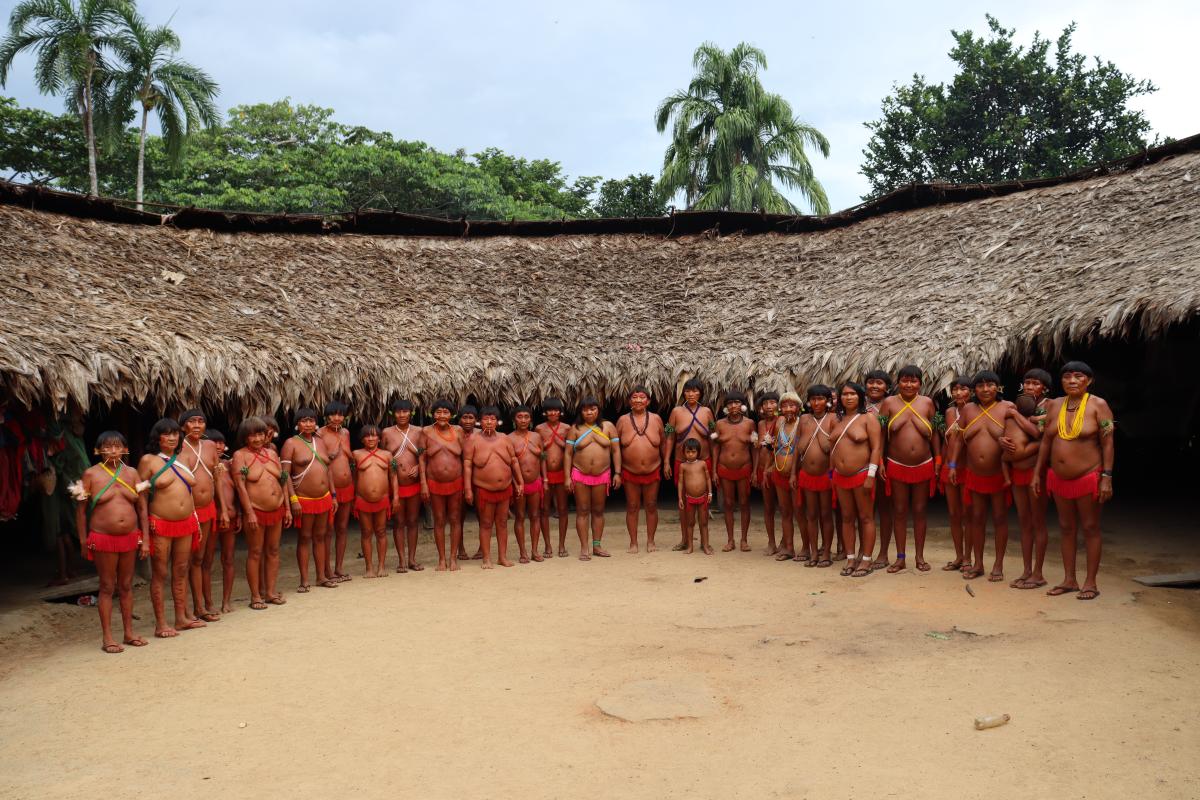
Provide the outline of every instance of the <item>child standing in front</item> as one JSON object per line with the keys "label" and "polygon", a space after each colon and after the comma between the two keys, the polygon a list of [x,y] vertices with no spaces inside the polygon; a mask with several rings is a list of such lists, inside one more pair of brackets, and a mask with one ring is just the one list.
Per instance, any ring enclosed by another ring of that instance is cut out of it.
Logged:
{"label": "child standing in front", "polygon": [[704,553],[711,555],[713,550],[709,543],[708,522],[708,508],[712,500],[712,480],[706,463],[699,460],[700,444],[698,440],[689,437],[684,444],[684,461],[681,465],[676,476],[683,538],[688,553],[694,553],[693,526],[698,517],[700,530],[701,548]]}

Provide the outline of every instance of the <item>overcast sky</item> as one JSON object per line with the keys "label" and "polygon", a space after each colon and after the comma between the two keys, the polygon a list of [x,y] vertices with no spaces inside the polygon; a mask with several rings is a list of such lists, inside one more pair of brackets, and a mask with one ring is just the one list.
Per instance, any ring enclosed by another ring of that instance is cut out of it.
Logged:
{"label": "overcast sky", "polygon": [[[390,131],[399,138],[422,140],[440,149],[499,147],[520,156],[559,160],[568,174],[619,177],[636,172],[659,173],[666,140],[654,130],[653,113],[660,100],[690,80],[692,52],[699,43],[710,40],[727,49],[742,40],[758,45],[769,57],[763,85],[788,99],[799,116],[826,134],[833,148],[830,159],[812,158],[835,211],[858,203],[868,184],[858,172],[867,135],[862,123],[878,117],[880,102],[895,82],[907,82],[915,72],[940,81],[952,76],[950,29],[986,30],[985,12],[992,11],[1026,43],[1037,29],[1052,39],[1072,20],[1078,23],[1076,50],[1115,62],[1122,70],[1153,81],[1160,92],[1139,102],[1157,133],[1179,138],[1200,132],[1200,93],[1195,58],[1200,30],[1200,4],[1193,2],[974,2],[850,3],[738,2],[419,3],[371,0],[140,0],[139,7],[152,23],[171,22],[183,41],[182,57],[208,70],[222,86],[221,107],[285,98],[334,108],[340,121]],[[61,99],[39,96],[31,80],[32,59],[20,58],[4,91],[28,105],[61,111]],[[13,0],[0,0],[5,20]]]}

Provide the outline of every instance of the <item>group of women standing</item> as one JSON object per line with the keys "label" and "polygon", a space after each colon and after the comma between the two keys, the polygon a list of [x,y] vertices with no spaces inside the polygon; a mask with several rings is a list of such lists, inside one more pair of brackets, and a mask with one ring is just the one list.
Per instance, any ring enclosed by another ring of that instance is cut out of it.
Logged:
{"label": "group of women standing", "polygon": [[[878,371],[837,388],[809,386],[804,404],[796,393],[758,395],[757,421],[746,415],[751,399],[731,390],[719,416],[700,403],[700,384],[689,382],[667,421],[648,410],[650,391],[638,386],[629,394],[630,411],[614,424],[603,419],[596,399],[583,400],[575,424],[563,422],[564,404],[554,399],[543,404],[544,421],[534,427],[532,408],[516,408],[512,433],[502,434],[500,410],[433,404],[433,425],[411,426],[413,404],[400,400],[392,406],[393,426],[359,428],[360,449],[351,449],[344,404],[330,403],[320,429],[315,410],[296,412],[296,432],[277,447],[274,419],[249,417],[238,427],[238,450],[227,456],[225,439],[197,408],[155,424],[136,468],[125,463],[129,448],[121,432],[105,431],[94,447],[100,460],[73,486],[81,551],[97,564],[104,652],[116,653],[148,643],[133,631],[131,586],[136,557],[151,558],[155,637],[168,638],[215,621],[231,609],[235,533],[247,537],[246,576],[254,610],[287,603],[278,586],[280,539],[285,527],[298,527],[299,592],[334,587],[351,578],[344,570],[347,518],[358,516],[367,578],[385,575],[390,519],[400,571],[422,569],[415,556],[421,504],[432,507],[439,570],[456,570],[464,558],[462,522],[466,506],[476,509],[481,543],[475,557],[491,568],[490,541],[496,536],[498,565],[506,566],[510,511],[522,563],[554,556],[550,533],[551,510],[559,516],[558,556],[567,556],[568,496],[574,497],[580,559],[603,556],[604,508],[609,491],[625,487],[631,552],[638,552],[639,513],[646,515],[647,551],[654,550],[659,482],[673,479],[680,495],[681,541],[674,549],[691,551],[693,522],[699,522],[706,553],[708,505],[716,488],[723,497],[729,551],[735,549],[735,512],[741,512],[741,550],[747,550],[750,486],[762,488],[770,555],[823,568],[844,557],[848,578],[906,569],[907,522],[912,519],[918,570],[931,569],[924,557],[926,500],[940,487],[948,501],[956,558],[944,567],[970,579],[984,575],[984,541],[989,511],[995,530],[996,557],[988,579],[1002,581],[1009,497],[1017,499],[1025,571],[1012,588],[1042,587],[1047,495],[1054,495],[1063,536],[1064,580],[1048,592],[1094,599],[1099,561],[1099,506],[1112,495],[1112,414],[1105,402],[1087,392],[1094,374],[1086,364],[1071,361],[1062,369],[1063,398],[1049,399],[1051,379],[1043,370],[1030,370],[1017,403],[999,400],[999,377],[989,372],[953,381],[944,415],[921,392],[921,372],[915,366],[901,369],[895,390],[889,375]],[[211,596],[211,568],[220,543],[224,595],[218,611]],[[1081,530],[1087,543],[1087,575],[1081,588],[1075,577],[1075,538]],[[109,624],[114,594],[119,597],[124,636],[118,643]],[[165,613],[168,584],[173,607],[173,625]],[[777,545],[774,524],[777,509],[783,529]]]}

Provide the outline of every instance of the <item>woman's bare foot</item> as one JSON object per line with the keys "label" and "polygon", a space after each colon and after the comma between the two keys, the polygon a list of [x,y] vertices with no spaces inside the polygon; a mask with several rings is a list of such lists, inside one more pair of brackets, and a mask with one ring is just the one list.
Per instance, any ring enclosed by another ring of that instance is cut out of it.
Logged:
{"label": "woman's bare foot", "polygon": [[640,545],[636,542],[632,542],[627,550],[627,553],[632,554],[638,554],[640,551]]}
{"label": "woman's bare foot", "polygon": [[207,625],[203,620],[197,619],[192,619],[181,625],[177,620],[175,628],[178,631],[197,629],[207,627]]}
{"label": "woman's bare foot", "polygon": [[490,559],[482,559],[481,569],[493,569],[494,567]]}
{"label": "woman's bare foot", "polygon": [[460,571],[460,566],[456,558],[452,558],[449,563],[449,571]]}
{"label": "woman's bare foot", "polygon": [[648,541],[646,547],[646,552],[649,553],[653,552],[657,552],[657,547],[655,541]]}
{"label": "woman's bare foot", "polygon": [[563,558],[568,557],[569,553],[565,547],[560,547],[558,551],[558,557]]}
{"label": "woman's bare foot", "polygon": [[544,557],[540,554],[534,551],[531,557],[534,562],[539,563],[544,562]]}
{"label": "woman's bare foot", "polygon": [[439,572],[448,570],[448,563],[444,560],[439,560],[436,567],[435,566],[435,571]]}
{"label": "woman's bare foot", "polygon": [[763,556],[772,556],[776,555],[779,551],[777,546],[774,542],[770,542],[767,546],[763,551]]}
{"label": "woman's bare foot", "polygon": [[736,546],[734,540],[730,539],[722,548],[722,552],[730,552],[735,550]]}
{"label": "woman's bare foot", "polygon": [[530,559],[525,555],[520,555],[518,561],[518,562],[522,564],[526,564],[530,563]]}
{"label": "woman's bare foot", "polygon": [[369,569],[363,573],[363,577],[366,579],[372,579],[378,577],[377,573],[373,569]]}
{"label": "woman's bare foot", "polygon": [[475,554],[470,557],[470,560],[479,560],[483,559],[482,550],[478,550]]}
{"label": "woman's bare foot", "polygon": [[155,636],[162,639],[171,638],[178,636],[178,631],[171,627],[164,627],[162,628],[156,628],[155,632]]}
{"label": "woman's bare foot", "polygon": [[742,539],[740,543],[740,550],[743,552],[750,552],[752,549],[749,543],[746,539]]}
{"label": "woman's bare foot", "polygon": [[707,555],[711,555],[714,553],[714,549],[709,545],[704,545],[703,548],[703,552]]}
{"label": "woman's bare foot", "polygon": [[[497,559],[497,563],[501,566],[506,567],[513,567],[514,563],[510,560],[506,558]],[[527,561],[524,563],[528,563]]]}
{"label": "woman's bare foot", "polygon": [[228,601],[222,604],[220,611],[223,615],[233,613],[234,609],[232,605]]}

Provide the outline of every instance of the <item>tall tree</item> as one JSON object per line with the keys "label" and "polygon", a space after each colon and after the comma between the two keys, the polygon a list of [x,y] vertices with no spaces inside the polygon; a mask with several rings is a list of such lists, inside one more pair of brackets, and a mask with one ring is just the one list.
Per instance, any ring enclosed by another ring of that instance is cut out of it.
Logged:
{"label": "tall tree", "polygon": [[799,213],[795,205],[780,191],[779,186],[797,192],[816,214],[828,214],[829,206],[825,191],[813,172],[805,147],[814,147],[827,158],[830,144],[824,135],[794,116],[791,106],[780,95],[764,91],[758,73],[767,67],[765,54],[757,48],[742,42],[727,53],[709,42],[696,49],[693,60],[695,74],[687,89],[665,97],[656,112],[656,129],[661,133],[671,126],[672,140],[666,151],[660,185],[667,196],[683,191],[688,206],[701,209],[759,210],[776,213]]}
{"label": "tall tree", "polygon": [[1053,44],[1036,33],[1028,48],[1014,44],[1014,29],[1004,29],[995,18],[987,16],[989,35],[977,37],[970,31],[951,31],[955,44],[949,54],[959,69],[950,84],[932,84],[917,74],[908,85],[897,85],[882,104],[882,119],[865,123],[871,134],[861,172],[871,182],[871,196],[877,196],[914,182],[984,183],[1062,175],[1094,163],[1119,158],[1147,147],[1150,126],[1143,114],[1128,107],[1131,99],[1156,91],[1151,82],[1132,78],[1111,63],[1072,52],[1073,22]]}
{"label": "tall tree", "polygon": [[215,81],[199,68],[175,57],[181,44],[177,34],[167,26],[151,27],[131,5],[122,10],[122,25],[115,38],[113,48],[119,62],[112,69],[111,113],[107,114],[110,123],[119,126],[131,105],[138,104],[141,112],[136,181],[137,209],[143,208],[145,147],[149,114],[153,111],[157,113],[167,154],[174,166],[181,162],[186,138],[202,127],[212,127],[221,123],[215,100],[219,90]]}
{"label": "tall tree", "polygon": [[97,89],[103,88],[104,68],[104,52],[114,45],[114,30],[128,4],[122,0],[24,0],[12,10],[9,22],[9,33],[0,44],[0,86],[5,86],[14,58],[25,50],[33,50],[36,56],[34,75],[39,90],[45,94],[66,94],[68,106],[77,112],[83,120],[87,148],[90,195],[98,195],[96,160],[95,113]]}

